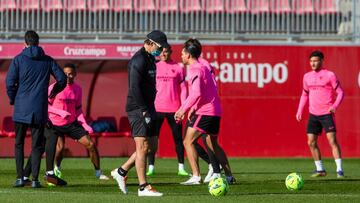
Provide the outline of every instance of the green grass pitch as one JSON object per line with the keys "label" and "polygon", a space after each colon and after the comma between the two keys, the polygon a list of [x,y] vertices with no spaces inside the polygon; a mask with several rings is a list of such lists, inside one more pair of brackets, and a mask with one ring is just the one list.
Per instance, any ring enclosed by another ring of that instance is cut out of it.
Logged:
{"label": "green grass pitch", "polygon": [[[0,202],[47,202],[51,203],[60,202],[154,202],[158,203],[165,202],[182,202],[186,203],[207,202],[264,202],[268,203],[277,202],[305,203],[314,202],[360,202],[360,159],[344,159],[343,164],[346,178],[342,179],[336,179],[334,160],[325,159],[324,164],[328,173],[327,177],[317,178],[311,178],[310,174],[314,168],[313,160],[309,159],[293,158],[295,159],[251,158],[230,159],[233,172],[238,182],[234,185],[230,185],[229,193],[223,197],[212,197],[209,193],[205,184],[194,186],[185,186],[178,184],[187,178],[177,176],[177,163],[175,159],[156,159],[156,176],[149,178],[149,182],[159,191],[164,193],[164,197],[137,197],[137,179],[133,168],[129,173],[128,186],[129,194],[125,195],[121,193],[114,180],[102,181],[95,179],[94,171],[89,159],[85,158],[65,158],[62,165],[64,178],[68,182],[68,186],[36,189],[28,188],[12,188],[15,178],[15,159],[0,159]],[[304,188],[300,191],[288,191],[285,186],[284,181],[289,172],[298,172],[305,178]],[[119,166],[125,159],[121,158],[102,158],[101,162],[103,171],[109,176],[111,170]],[[200,160],[203,177],[207,170],[207,166]],[[45,186],[42,176],[44,172],[44,158],[42,161],[41,182]],[[190,172],[188,164],[186,169]]]}

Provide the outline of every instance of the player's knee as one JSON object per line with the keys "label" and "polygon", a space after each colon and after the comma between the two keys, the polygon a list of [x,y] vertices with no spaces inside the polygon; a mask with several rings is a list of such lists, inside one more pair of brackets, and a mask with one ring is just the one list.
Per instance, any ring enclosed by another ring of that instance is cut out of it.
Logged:
{"label": "player's knee", "polygon": [[312,140],[308,140],[308,146],[312,148],[315,148],[317,144],[316,141]]}
{"label": "player's knee", "polygon": [[337,147],[338,145],[337,141],[334,139],[333,140],[329,140],[329,143],[331,147]]}
{"label": "player's knee", "polygon": [[88,141],[90,142],[86,143],[86,145],[85,145],[87,149],[92,150],[96,149],[95,148],[95,146],[93,142],[92,141]]}
{"label": "player's knee", "polygon": [[62,144],[58,144],[56,147],[56,148],[58,151],[62,151],[64,149],[64,145]]}
{"label": "player's knee", "polygon": [[189,142],[187,139],[184,139],[183,142],[183,144],[185,147],[188,146]]}
{"label": "player's knee", "polygon": [[142,144],[137,146],[137,151],[141,153],[149,153],[149,149],[150,150],[148,145],[144,143],[145,144]]}

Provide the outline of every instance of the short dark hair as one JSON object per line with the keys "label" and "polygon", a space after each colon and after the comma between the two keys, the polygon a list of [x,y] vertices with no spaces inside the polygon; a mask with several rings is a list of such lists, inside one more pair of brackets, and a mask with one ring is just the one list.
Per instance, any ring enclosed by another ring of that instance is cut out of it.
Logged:
{"label": "short dark hair", "polygon": [[202,52],[202,47],[200,42],[196,39],[188,39],[184,44],[184,50],[188,53],[193,57],[195,58],[199,58]]}
{"label": "short dark hair", "polygon": [[321,51],[317,50],[315,51],[314,51],[310,54],[309,59],[313,57],[319,57],[321,61],[322,60],[324,59],[324,55]]}
{"label": "short dark hair", "polygon": [[30,46],[35,46],[39,45],[39,36],[36,32],[32,30],[28,30],[25,34],[25,43]]}
{"label": "short dark hair", "polygon": [[65,68],[71,68],[76,72],[77,69],[75,64],[71,63],[67,63],[63,66],[63,70]]}
{"label": "short dark hair", "polygon": [[144,43],[148,45],[152,44],[153,43],[150,39],[146,39],[145,41],[144,39]]}
{"label": "short dark hair", "polygon": [[170,53],[172,53],[172,48],[170,44],[168,48],[167,46],[166,48]]}

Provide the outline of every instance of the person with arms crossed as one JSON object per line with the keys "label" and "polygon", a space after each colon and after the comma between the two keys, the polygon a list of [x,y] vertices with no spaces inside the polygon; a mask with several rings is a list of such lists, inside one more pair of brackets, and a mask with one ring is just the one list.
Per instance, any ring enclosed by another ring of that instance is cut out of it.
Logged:
{"label": "person with arms crossed", "polygon": [[136,147],[136,150],[127,161],[118,168],[114,169],[111,173],[112,177],[116,180],[120,189],[126,195],[128,192],[126,185],[127,174],[129,170],[135,166],[139,183],[138,196],[162,196],[163,194],[155,190],[146,180],[146,162],[147,154],[153,150],[157,138],[155,135],[154,123],[156,118],[156,114],[154,102],[156,95],[156,71],[155,56],[159,56],[163,48],[168,48],[167,37],[162,31],[154,30],[148,34],[143,46],[140,50],[135,53],[128,63],[128,82],[129,86],[126,106],[126,110],[129,120]]}
{"label": "person with arms crossed", "polygon": [[188,180],[180,184],[191,185],[200,184],[201,179],[198,160],[198,156],[194,144],[202,134],[206,134],[206,142],[208,149],[212,151],[223,168],[226,176],[227,181],[231,184],[235,182],[235,179],[232,174],[226,154],[217,142],[220,124],[221,114],[220,98],[218,96],[216,83],[210,69],[199,62],[198,59],[201,55],[202,49],[200,42],[195,39],[190,39],[185,42],[182,52],[182,60],[185,65],[190,65],[188,74],[189,82],[189,96],[175,114],[175,120],[180,121],[185,118],[185,113],[189,111],[188,116],[188,126],[184,140],[184,144],[187,154],[188,159],[192,169],[192,177]]}
{"label": "person with arms crossed", "polygon": [[[16,187],[23,187],[29,180],[24,181],[24,141],[27,129],[30,128],[32,137],[32,150],[31,154],[32,170],[32,180],[31,184],[33,188],[37,188],[41,187],[38,177],[41,160],[41,156],[44,150],[43,141],[44,143],[44,127],[48,120],[48,99],[52,100],[66,85],[66,77],[62,70],[50,56],[46,55],[44,51],[39,45],[39,35],[34,31],[30,30],[25,33],[25,47],[22,52],[13,59],[6,76],[6,83],[7,93],[10,100],[10,104],[14,106],[13,120],[15,123],[15,152],[17,179],[14,185]],[[51,74],[56,80],[54,87],[48,94],[48,88]],[[52,169],[47,169],[47,171],[52,171]]]}
{"label": "person with arms crossed", "polygon": [[[318,51],[313,51],[309,58],[312,71],[305,74],[303,78],[303,89],[298,108],[296,116],[296,120],[300,122],[302,119],[302,112],[308,100],[309,102],[309,110],[310,114],[307,126],[307,132],[308,144],[315,163],[316,169],[312,176],[313,177],[321,177],[327,175],[322,163],[320,150],[317,143],[318,137],[322,133],[322,129],[324,129],[329,143],[332,149],[332,153],[335,160],[337,176],[339,178],[344,178],[344,173],[342,167],[341,150],[336,138],[335,113],[344,97],[344,93],[339,81],[334,73],[324,68],[323,65],[324,56],[322,52]],[[338,93],[334,101],[334,92]]]}

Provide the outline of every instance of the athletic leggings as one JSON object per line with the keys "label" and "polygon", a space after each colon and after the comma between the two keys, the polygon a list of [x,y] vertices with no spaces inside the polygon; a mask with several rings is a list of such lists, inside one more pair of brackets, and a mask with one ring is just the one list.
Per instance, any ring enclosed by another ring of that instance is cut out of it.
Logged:
{"label": "athletic leggings", "polygon": [[[178,160],[179,163],[184,163],[184,149],[182,135],[182,123],[176,123],[174,116],[175,113],[165,113],[157,112],[157,115],[155,123],[155,135],[159,137],[161,127],[165,119],[166,118],[170,126],[172,133]],[[150,165],[154,165],[155,161],[155,155],[154,153],[150,153],[149,155],[148,153],[148,160]]]}

